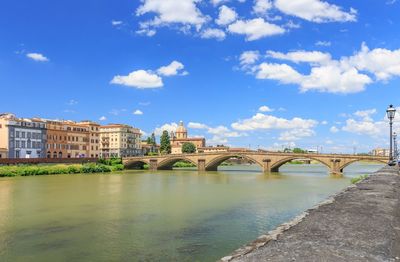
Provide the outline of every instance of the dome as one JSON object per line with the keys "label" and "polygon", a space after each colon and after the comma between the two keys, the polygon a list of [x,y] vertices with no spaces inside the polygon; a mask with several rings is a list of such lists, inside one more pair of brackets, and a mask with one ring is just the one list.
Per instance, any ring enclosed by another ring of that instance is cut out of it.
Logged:
{"label": "dome", "polygon": [[179,125],[176,130],[177,134],[178,132],[181,133],[187,132],[186,128],[184,126],[183,121],[180,121]]}

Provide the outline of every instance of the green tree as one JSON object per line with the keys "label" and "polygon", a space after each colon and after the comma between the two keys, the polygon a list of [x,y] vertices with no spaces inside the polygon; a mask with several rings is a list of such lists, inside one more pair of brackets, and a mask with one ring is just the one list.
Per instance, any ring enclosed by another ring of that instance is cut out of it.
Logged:
{"label": "green tree", "polygon": [[182,148],[182,153],[195,153],[196,151],[196,147],[193,143],[187,142],[185,143],[183,143]]}
{"label": "green tree", "polygon": [[164,130],[161,136],[160,141],[160,152],[163,154],[167,154],[171,153],[171,149],[170,138],[168,132],[169,131]]}
{"label": "green tree", "polygon": [[156,138],[154,133],[152,133],[151,136],[151,143],[152,145],[156,145]]}
{"label": "green tree", "polygon": [[147,137],[146,142],[146,143],[150,145],[151,143],[152,145],[152,142],[151,137]]}
{"label": "green tree", "polygon": [[300,148],[294,148],[293,151],[293,153],[305,153],[305,150],[304,150]]}

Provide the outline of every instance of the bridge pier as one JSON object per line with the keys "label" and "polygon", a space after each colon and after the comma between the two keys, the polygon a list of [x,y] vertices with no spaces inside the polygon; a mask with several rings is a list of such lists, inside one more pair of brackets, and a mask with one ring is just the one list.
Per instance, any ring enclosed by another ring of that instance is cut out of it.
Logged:
{"label": "bridge pier", "polygon": [[206,170],[206,160],[204,159],[198,159],[197,167],[199,172],[205,172]]}
{"label": "bridge pier", "polygon": [[156,159],[150,159],[149,164],[149,170],[152,171],[157,171],[158,169],[158,160]]}
{"label": "bridge pier", "polygon": [[271,169],[271,159],[264,159],[262,160],[263,164],[263,172],[265,173],[273,171]]}
{"label": "bridge pier", "polygon": [[342,169],[341,171],[340,164],[341,160],[339,159],[331,159],[330,175],[331,174],[337,176],[338,176],[342,175],[343,171]]}

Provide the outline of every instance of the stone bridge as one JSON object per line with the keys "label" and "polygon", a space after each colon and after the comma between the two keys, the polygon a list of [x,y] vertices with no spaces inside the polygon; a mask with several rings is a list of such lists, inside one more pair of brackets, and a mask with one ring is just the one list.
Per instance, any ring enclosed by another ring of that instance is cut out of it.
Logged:
{"label": "stone bridge", "polygon": [[123,163],[127,169],[131,169],[139,167],[145,164],[149,165],[149,170],[171,170],[174,164],[179,161],[186,161],[192,163],[196,166],[198,171],[216,171],[219,165],[225,161],[233,157],[241,157],[259,165],[263,172],[277,172],[282,165],[296,159],[308,159],[317,161],[325,165],[332,174],[341,174],[346,166],[358,161],[371,161],[384,163],[388,163],[388,157],[374,156],[347,155],[343,154],[307,154],[289,153],[267,152],[258,152],[247,151],[243,152],[225,152],[205,153],[187,154],[171,155],[149,156],[133,157],[123,158]]}

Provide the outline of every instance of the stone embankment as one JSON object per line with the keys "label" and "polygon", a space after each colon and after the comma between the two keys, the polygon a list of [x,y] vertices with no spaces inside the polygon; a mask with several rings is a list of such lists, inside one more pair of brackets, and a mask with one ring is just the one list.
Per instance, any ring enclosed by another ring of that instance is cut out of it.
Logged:
{"label": "stone embankment", "polygon": [[335,262],[340,261],[400,261],[400,178],[398,168],[386,167],[357,184],[350,186],[330,199],[305,212],[290,222],[283,224],[276,229],[260,237],[253,242],[237,250],[232,254],[221,259],[221,261],[329,261]]}

